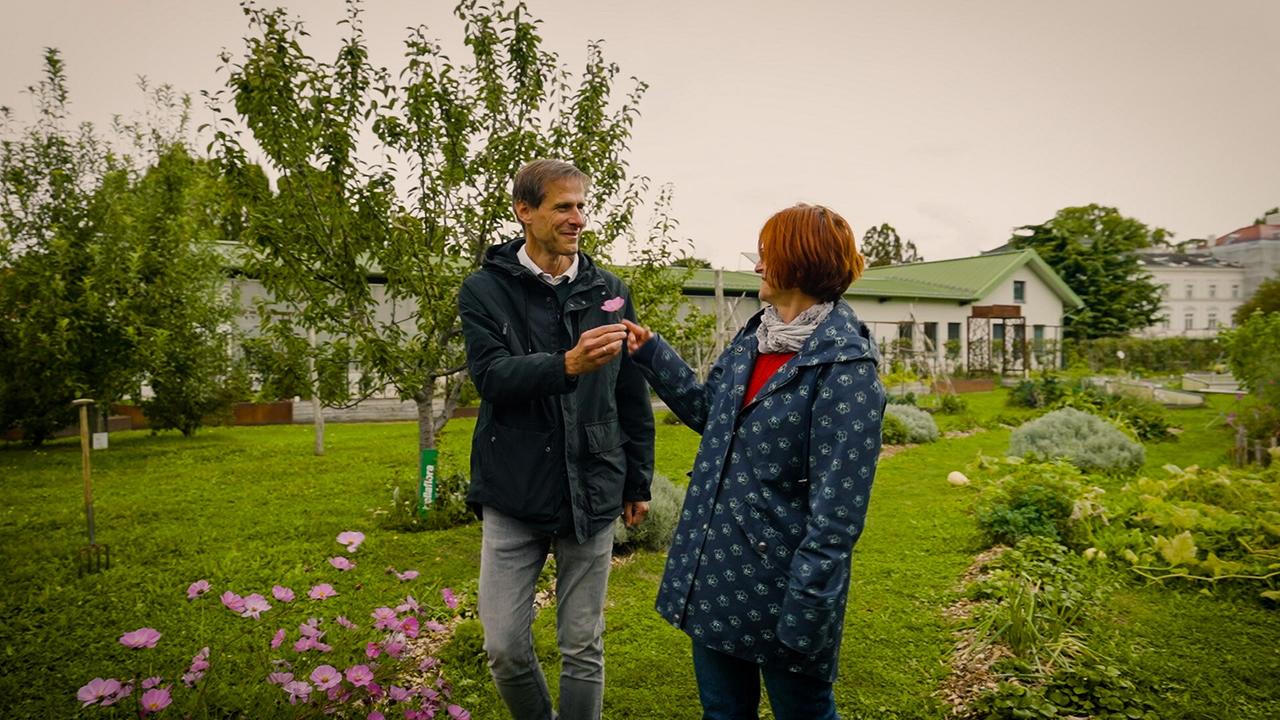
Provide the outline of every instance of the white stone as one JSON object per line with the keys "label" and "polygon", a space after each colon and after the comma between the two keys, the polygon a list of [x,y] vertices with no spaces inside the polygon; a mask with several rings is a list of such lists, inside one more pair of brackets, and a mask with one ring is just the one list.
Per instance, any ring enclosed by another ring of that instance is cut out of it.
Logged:
{"label": "white stone", "polygon": [[947,481],[951,484],[957,486],[964,486],[969,484],[970,482],[969,478],[959,471],[951,471],[947,477]]}

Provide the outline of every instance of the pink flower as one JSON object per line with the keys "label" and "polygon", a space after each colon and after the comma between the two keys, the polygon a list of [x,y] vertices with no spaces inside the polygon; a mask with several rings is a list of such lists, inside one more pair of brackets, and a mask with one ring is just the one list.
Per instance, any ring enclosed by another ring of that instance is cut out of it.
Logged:
{"label": "pink flower", "polygon": [[395,640],[388,640],[383,645],[383,651],[393,658],[399,658],[404,652],[406,645],[403,641]]}
{"label": "pink flower", "polygon": [[356,629],[359,627],[343,615],[339,615],[335,620],[338,624],[348,629]]}
{"label": "pink flower", "polygon": [[429,620],[424,623],[423,627],[432,632],[437,633],[444,632],[448,629],[444,625],[434,620]]}
{"label": "pink flower", "polygon": [[342,676],[340,672],[335,668],[327,664],[316,667],[310,675],[311,681],[315,683],[318,688],[322,690],[328,690],[341,682]]}
{"label": "pink flower", "polygon": [[134,631],[126,633],[119,638],[119,642],[127,647],[135,649],[144,648],[154,648],[161,635],[161,634],[152,628],[145,627]]}
{"label": "pink flower", "polygon": [[77,699],[83,702],[83,707],[96,703],[113,695],[120,690],[121,684],[118,680],[112,679],[95,678],[77,691]]}
{"label": "pink flower", "polygon": [[396,612],[401,613],[412,612],[416,613],[421,609],[416,599],[411,595],[406,597],[405,601],[396,607]]}
{"label": "pink flower", "polygon": [[209,655],[209,647],[203,647],[193,658],[187,673],[183,677],[183,681],[188,687],[192,686],[202,678],[204,673],[209,667],[208,657]]}
{"label": "pink flower", "polygon": [[388,693],[389,699],[394,703],[402,702],[412,697],[412,692],[407,689],[394,685],[389,688]]}
{"label": "pink flower", "polygon": [[143,714],[159,712],[171,704],[172,700],[170,692],[167,688],[157,688],[149,690],[142,695],[141,700],[141,706]]}
{"label": "pink flower", "polygon": [[181,680],[186,687],[191,688],[203,677],[203,673],[186,672],[182,675]]}
{"label": "pink flower", "polygon": [[306,637],[304,636],[295,641],[293,648],[295,652],[301,653],[315,648],[317,643],[314,637]]}
{"label": "pink flower", "polygon": [[446,605],[449,609],[456,609],[459,604],[459,600],[452,589],[446,587],[441,590],[442,597]]}
{"label": "pink flower", "polygon": [[382,650],[381,646],[376,642],[369,642],[366,646],[366,656],[370,659],[376,659],[381,654]]}
{"label": "pink flower", "polygon": [[338,595],[332,586],[326,583],[322,583],[312,587],[308,594],[311,599],[316,600],[321,600]]}
{"label": "pink flower", "polygon": [[365,539],[365,535],[357,531],[344,531],[338,535],[336,539],[338,543],[344,545],[348,552],[355,552]]}
{"label": "pink flower", "polygon": [[410,638],[416,638],[419,633],[419,622],[416,617],[408,616],[401,621],[398,629]]}
{"label": "pink flower", "polygon": [[133,685],[129,684],[121,687],[113,694],[109,697],[102,700],[101,702],[101,706],[109,706],[131,695],[133,691]]}
{"label": "pink flower", "polygon": [[624,307],[625,303],[624,299],[620,296],[616,296],[601,303],[601,309],[611,313],[620,310]]}
{"label": "pink flower", "polygon": [[451,703],[447,708],[448,714],[452,720],[470,720],[470,713],[459,706]]}
{"label": "pink flower", "polygon": [[243,598],[243,608],[240,614],[244,617],[260,618],[260,613],[270,610],[271,606],[261,594],[255,593]]}
{"label": "pink flower", "polygon": [[209,591],[211,586],[207,580],[201,579],[188,586],[187,593],[187,598],[191,600]]}
{"label": "pink flower", "polygon": [[292,673],[286,672],[273,672],[268,675],[268,682],[274,684],[283,686],[292,681],[294,677]]}
{"label": "pink flower", "polygon": [[347,681],[356,687],[362,687],[371,683],[373,679],[373,673],[367,665],[359,664],[351,667],[346,670],[345,675]]}
{"label": "pink flower", "polygon": [[273,649],[277,649],[282,644],[286,638],[286,630],[280,627],[274,635],[270,643],[270,647]]}
{"label": "pink flower", "polygon": [[367,717],[367,720],[385,720],[384,714],[376,710],[371,712]]}
{"label": "pink flower", "polygon": [[376,683],[371,681],[364,688],[371,698],[378,698],[382,697],[383,693],[381,686]]}
{"label": "pink flower", "polygon": [[232,591],[228,590],[223,593],[220,598],[223,605],[234,612],[239,613],[244,611],[244,601],[242,597]]}
{"label": "pink flower", "polygon": [[300,702],[306,703],[313,688],[305,681],[294,680],[286,683],[282,687],[289,695],[289,700],[290,704],[296,704]]}
{"label": "pink flower", "polygon": [[153,676],[143,680],[142,685],[142,689],[150,689],[159,685],[163,680],[163,678],[159,676]]}
{"label": "pink flower", "polygon": [[309,619],[304,623],[299,625],[299,630],[302,636],[316,638],[322,637],[324,633],[318,629],[319,619],[314,617]]}
{"label": "pink flower", "polygon": [[419,665],[419,670],[426,672],[438,666],[440,662],[439,659],[433,656],[429,656],[421,661]]}
{"label": "pink flower", "polygon": [[375,623],[374,627],[380,629],[394,629],[398,623],[396,615],[396,611],[388,607],[381,607],[374,610],[370,615],[375,619]]}
{"label": "pink flower", "polygon": [[415,570],[405,570],[407,571],[394,573],[400,581],[409,581],[415,579],[419,576],[419,572]]}
{"label": "pink flower", "polygon": [[329,562],[332,566],[341,571],[348,571],[354,568],[356,565],[343,556],[334,556],[329,559]]}
{"label": "pink flower", "polygon": [[279,585],[274,585],[272,591],[273,597],[278,601],[287,603],[294,601],[295,597],[294,591],[290,588]]}

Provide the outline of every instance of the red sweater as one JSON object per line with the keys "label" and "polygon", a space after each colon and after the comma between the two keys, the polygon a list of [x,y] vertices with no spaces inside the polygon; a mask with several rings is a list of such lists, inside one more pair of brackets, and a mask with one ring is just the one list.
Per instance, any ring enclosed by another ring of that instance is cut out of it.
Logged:
{"label": "red sweater", "polygon": [[791,352],[787,353],[760,353],[755,362],[744,399],[744,406],[753,401],[757,393],[764,387],[775,372],[797,353]]}

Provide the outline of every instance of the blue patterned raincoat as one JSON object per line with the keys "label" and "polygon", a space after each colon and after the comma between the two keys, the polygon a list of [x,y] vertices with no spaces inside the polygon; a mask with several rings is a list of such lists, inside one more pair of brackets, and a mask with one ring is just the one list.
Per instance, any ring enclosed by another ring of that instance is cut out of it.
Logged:
{"label": "blue patterned raincoat", "polygon": [[659,613],[702,645],[747,660],[832,681],[836,679],[853,546],[861,534],[880,449],[885,394],[877,375],[878,354],[867,330],[847,303],[839,301],[794,357],[783,365],[744,408],[743,399],[757,355],[756,329],[760,315],[753,317],[719,358],[704,385],[668,344],[656,336],[635,354],[636,361],[670,409],[702,438],[656,602]]}

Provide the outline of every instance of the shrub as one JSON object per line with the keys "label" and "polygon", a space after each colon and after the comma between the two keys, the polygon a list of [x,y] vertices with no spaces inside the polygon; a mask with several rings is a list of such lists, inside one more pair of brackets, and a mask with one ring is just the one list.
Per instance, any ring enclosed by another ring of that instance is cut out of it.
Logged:
{"label": "shrub", "polygon": [[1008,455],[1047,460],[1062,458],[1084,471],[1125,472],[1136,470],[1145,460],[1144,447],[1125,436],[1120,430],[1098,417],[1072,408],[1062,408],[1020,426],[1012,433]]}
{"label": "shrub", "polygon": [[935,442],[939,436],[939,431],[935,420],[928,413],[913,406],[905,405],[891,404],[886,407],[885,416],[886,425],[890,417],[900,420],[907,427],[907,442],[916,443]]}
{"label": "shrub", "polygon": [[381,517],[382,528],[410,532],[448,528],[467,524],[476,520],[475,514],[466,503],[469,481],[466,475],[455,473],[450,475],[437,474],[434,500],[424,517],[418,513],[418,479],[414,478],[390,481],[391,502],[388,508],[376,511]]}
{"label": "shrub", "polygon": [[940,396],[937,412],[944,414],[957,415],[965,413],[968,409],[968,402],[956,394],[945,394]]}
{"label": "shrub", "polygon": [[883,417],[882,430],[882,443],[888,445],[902,445],[909,443],[910,430],[904,421],[897,416],[886,411]]}
{"label": "shrub", "polygon": [[888,394],[886,398],[889,404],[912,406],[917,406],[917,399],[914,392],[907,392],[904,394]]}
{"label": "shrub", "polygon": [[627,528],[620,517],[615,523],[614,534],[614,548],[621,546],[659,551],[667,550],[679,518],[682,501],[682,493],[666,476],[655,474],[651,486],[651,500],[648,514],[636,528]]}
{"label": "shrub", "polygon": [[979,526],[990,543],[1014,544],[1031,537],[1044,538],[1073,547],[1084,546],[1092,535],[1094,521],[1102,515],[1103,510],[1097,499],[1101,491],[1085,484],[1079,470],[1066,463],[1025,463],[1014,461],[994,462],[1008,473],[991,483],[978,505],[977,518]]}
{"label": "shrub", "polygon": [[1107,419],[1139,440],[1146,441],[1163,441],[1177,438],[1170,431],[1164,408],[1157,403],[1130,395],[1109,393],[1098,387],[1079,386],[1074,388],[1054,404],[1054,408],[1072,407]]}
{"label": "shrub", "polygon": [[1032,379],[1024,380],[1012,389],[1007,401],[1009,405],[1021,407],[1036,408],[1049,407],[1064,397],[1069,391],[1069,386],[1053,374],[1043,373],[1039,379]]}
{"label": "shrub", "polygon": [[[1217,338],[1145,338],[1125,337],[1070,341],[1065,346],[1065,359],[1069,366],[1084,365],[1095,371],[1111,369],[1121,369],[1149,374],[1174,373],[1211,369],[1220,359],[1223,350]],[[1123,351],[1126,355],[1122,361],[1117,355],[1117,351]]]}

